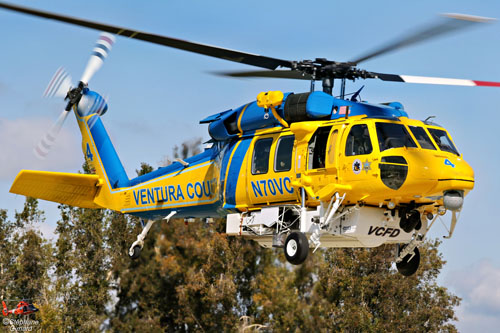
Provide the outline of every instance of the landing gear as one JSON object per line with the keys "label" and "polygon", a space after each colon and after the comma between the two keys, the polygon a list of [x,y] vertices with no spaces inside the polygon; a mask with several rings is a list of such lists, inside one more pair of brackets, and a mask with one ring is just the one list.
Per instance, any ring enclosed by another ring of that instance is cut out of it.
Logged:
{"label": "landing gear", "polygon": [[134,245],[129,251],[129,256],[130,258],[135,260],[136,259],[139,257],[142,249],[142,246],[138,245]]}
{"label": "landing gear", "polygon": [[[128,254],[131,259],[137,259],[140,255],[142,249],[144,245],[144,240],[147,234],[152,226],[156,221],[154,220],[149,220],[146,225],[143,229],[141,233],[137,236],[137,240],[132,244],[129,250]],[[172,211],[168,216],[163,219],[168,222],[172,216],[176,215],[176,211]]]}
{"label": "landing gear", "polygon": [[308,241],[304,233],[296,231],[293,231],[287,236],[284,247],[285,256],[288,262],[295,265],[299,265],[304,262],[308,255],[309,250],[309,246]]}
{"label": "landing gear", "polygon": [[401,248],[400,253],[400,259],[403,254],[405,256],[398,262],[396,262],[396,266],[398,270],[398,272],[405,276],[410,276],[414,274],[417,270],[419,266],[420,262],[420,254],[418,248],[414,247],[413,251],[409,251],[408,245],[406,245]]}

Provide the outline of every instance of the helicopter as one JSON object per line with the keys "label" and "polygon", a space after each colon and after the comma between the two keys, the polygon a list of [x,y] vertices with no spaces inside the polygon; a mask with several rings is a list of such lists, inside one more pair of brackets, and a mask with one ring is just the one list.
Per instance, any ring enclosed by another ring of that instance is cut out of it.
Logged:
{"label": "helicopter", "polygon": [[7,306],[5,302],[6,301],[2,301],[3,308],[2,312],[4,316],[7,316],[12,314],[17,315],[26,315],[34,313],[39,311],[39,310],[35,305],[31,303],[26,300],[23,300],[19,301],[16,307],[10,310],[8,310]]}
{"label": "helicopter", "polygon": [[[57,71],[47,89],[47,95],[64,96],[67,104],[57,122],[35,149],[37,156],[46,156],[64,120],[73,110],[82,135],[82,149],[87,162],[96,173],[91,175],[24,170],[20,171],[11,188],[10,192],[85,208],[106,208],[140,217],[148,222],[128,251],[131,258],[138,258],[151,226],[159,219],[227,217],[226,234],[256,240],[261,246],[283,248],[287,261],[298,266],[305,261],[310,251],[323,247],[374,247],[394,243],[397,247],[396,266],[401,275],[410,276],[417,271],[420,260],[419,246],[437,219],[450,211],[451,217],[448,239],[452,236],[466,195],[474,188],[474,172],[459,152],[447,130],[429,119],[423,121],[411,119],[401,103],[370,104],[359,99],[360,89],[347,99],[345,81],[365,79],[410,83],[500,87],[500,82],[493,82],[380,73],[357,68],[359,63],[401,48],[492,20],[460,14],[448,14],[439,22],[347,62],[332,61],[324,58],[294,61],[269,57],[181,40],[13,5],[0,2],[1,8],[107,32],[100,37],[79,83],[74,85],[65,71]],[[304,93],[260,92],[255,100],[230,110],[216,113],[199,121],[208,125],[210,147],[200,154],[132,179],[128,177],[101,120],[108,107],[102,95],[88,89],[88,82],[103,63],[114,42],[114,35],[128,37],[200,54],[258,67],[265,70],[218,73],[229,77],[269,77],[305,80],[310,82],[310,90]],[[334,81],[340,81],[340,97],[332,96]],[[322,81],[322,91],[315,90],[315,81]]]}

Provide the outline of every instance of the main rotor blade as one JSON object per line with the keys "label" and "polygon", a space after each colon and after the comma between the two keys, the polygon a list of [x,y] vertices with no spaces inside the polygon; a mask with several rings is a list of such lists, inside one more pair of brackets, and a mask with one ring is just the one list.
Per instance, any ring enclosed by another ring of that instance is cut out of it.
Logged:
{"label": "main rotor blade", "polygon": [[479,86],[500,87],[500,82],[484,81],[462,79],[431,77],[418,76],[402,75],[391,74],[377,73],[372,72],[375,76],[377,78],[383,81],[401,82],[410,83],[445,85],[468,86]]}
{"label": "main rotor blade", "polygon": [[269,69],[275,69],[280,66],[292,68],[292,61],[268,57],[214,46],[182,40],[160,35],[137,31],[129,29],[81,19],[29,8],[0,2],[0,8],[2,8],[35,16],[54,20],[107,32],[123,36],[153,43],[187,51],[222,59]]}
{"label": "main rotor blade", "polygon": [[266,71],[248,71],[226,72],[215,72],[214,74],[223,76],[234,77],[255,77],[274,78],[295,79],[308,80],[312,80],[312,76],[309,74],[294,70],[268,70]]}
{"label": "main rotor blade", "polygon": [[441,21],[429,27],[424,28],[408,35],[391,42],[384,46],[357,58],[352,61],[353,63],[358,64],[369,59],[388,53],[392,51],[406,47],[428,40],[465,28],[470,27],[478,23],[484,23],[493,21],[496,19],[460,14],[444,14]]}

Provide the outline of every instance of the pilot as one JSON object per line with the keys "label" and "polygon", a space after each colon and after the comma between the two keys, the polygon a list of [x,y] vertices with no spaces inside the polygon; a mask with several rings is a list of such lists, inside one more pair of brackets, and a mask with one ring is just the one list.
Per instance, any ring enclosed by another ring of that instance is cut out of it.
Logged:
{"label": "pilot", "polygon": [[352,152],[351,150],[352,155],[360,155],[367,154],[371,152],[371,146],[367,125],[356,125],[353,126],[349,135],[348,142],[348,146],[352,146]]}

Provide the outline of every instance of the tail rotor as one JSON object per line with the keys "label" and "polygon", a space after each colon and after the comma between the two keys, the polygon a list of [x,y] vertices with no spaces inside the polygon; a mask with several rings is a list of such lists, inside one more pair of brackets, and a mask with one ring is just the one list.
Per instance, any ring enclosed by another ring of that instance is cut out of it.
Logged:
{"label": "tail rotor", "polygon": [[[76,86],[72,84],[71,76],[62,67],[58,69],[52,78],[43,95],[45,97],[63,97],[68,102],[64,110],[63,110],[56,121],[33,149],[35,156],[40,159],[45,159],[54,144],[59,133],[69,113],[73,107],[79,103],[82,98],[88,91],[88,83],[95,73],[101,68],[104,61],[107,57],[114,43],[115,39],[113,35],[108,33],[102,33],[97,41],[80,81]],[[95,106],[98,110],[97,113],[100,115],[105,112],[107,105],[105,99],[94,93],[94,98],[99,100]]]}

